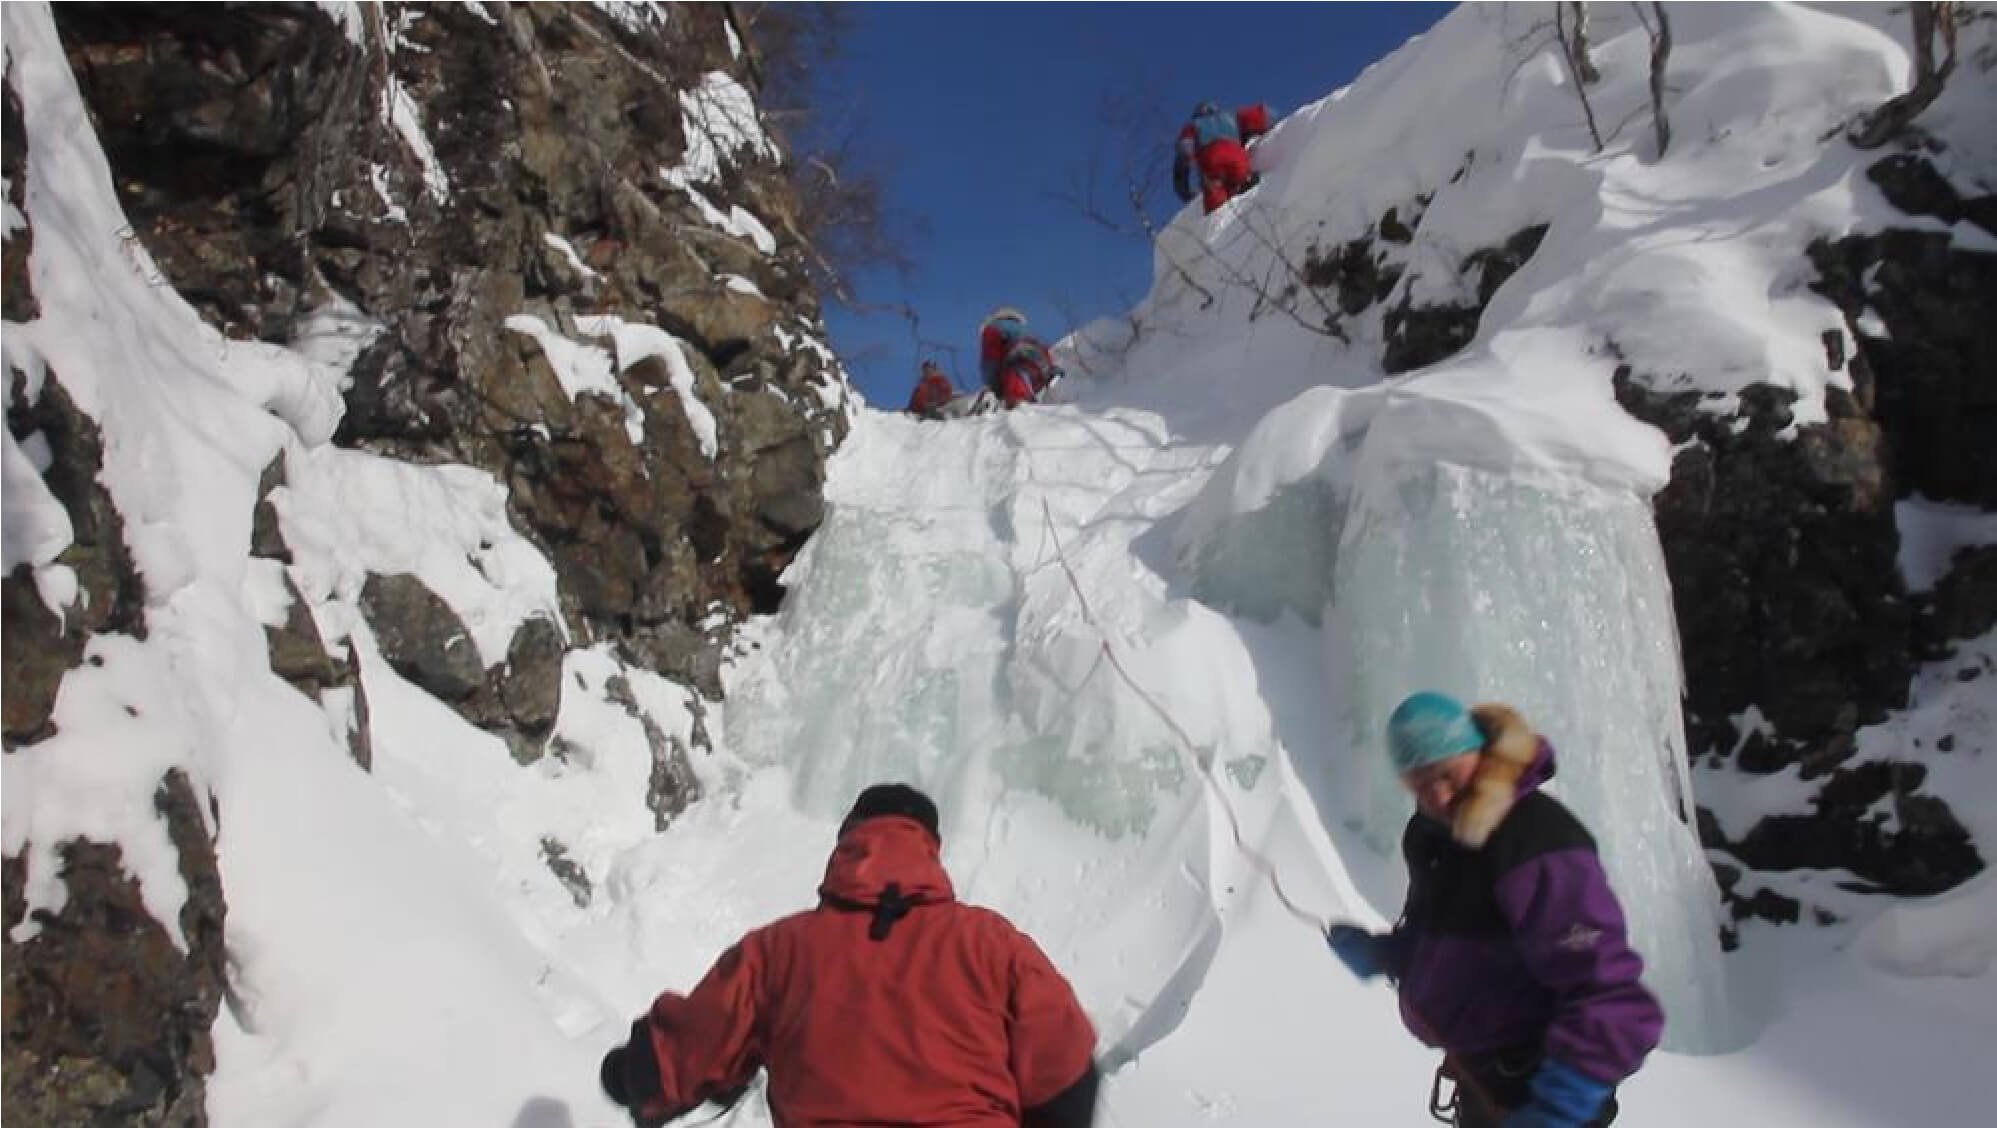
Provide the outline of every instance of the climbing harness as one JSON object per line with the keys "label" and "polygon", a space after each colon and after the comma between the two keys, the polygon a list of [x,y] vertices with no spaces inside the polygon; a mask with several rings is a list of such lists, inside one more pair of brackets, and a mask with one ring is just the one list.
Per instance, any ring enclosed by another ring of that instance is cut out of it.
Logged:
{"label": "climbing harness", "polygon": [[[1429,1100],[1429,1114],[1440,1123],[1456,1125],[1468,1114],[1474,1124],[1496,1124],[1504,1121],[1510,1106],[1493,1089],[1481,1069],[1453,1053],[1445,1053],[1444,1061],[1435,1070]],[[1494,1055],[1478,1059],[1495,1073],[1495,1083],[1518,1099],[1539,1063],[1537,1053],[1525,1057]]]}
{"label": "climbing harness", "polygon": [[[1434,1073],[1429,1100],[1429,1115],[1438,1122],[1452,1125],[1456,1123],[1460,1099],[1460,1089],[1455,1083],[1455,1076],[1449,1072],[1449,1061],[1445,1057],[1445,1063]],[[1446,1097],[1443,1090],[1446,1082],[1450,1082],[1450,1087]]]}

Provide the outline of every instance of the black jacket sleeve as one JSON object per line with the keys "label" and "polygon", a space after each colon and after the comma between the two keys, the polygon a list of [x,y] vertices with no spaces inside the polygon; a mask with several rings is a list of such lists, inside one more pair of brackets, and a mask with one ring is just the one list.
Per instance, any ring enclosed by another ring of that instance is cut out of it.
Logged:
{"label": "black jacket sleeve", "polygon": [[1101,1076],[1098,1066],[1092,1061],[1076,1082],[1044,1104],[1023,1110],[1022,1128],[1091,1128],[1094,1122],[1097,1099]]}
{"label": "black jacket sleeve", "polygon": [[599,1080],[604,1092],[618,1105],[634,1110],[660,1095],[661,1084],[656,1061],[648,1050],[650,1036],[641,1017],[632,1023],[629,1041],[609,1052],[602,1061]]}
{"label": "black jacket sleeve", "polygon": [[1198,176],[1195,146],[1189,138],[1182,136],[1175,145],[1175,154],[1173,168],[1173,185],[1175,193],[1183,203],[1198,195],[1200,186],[1195,182]]}

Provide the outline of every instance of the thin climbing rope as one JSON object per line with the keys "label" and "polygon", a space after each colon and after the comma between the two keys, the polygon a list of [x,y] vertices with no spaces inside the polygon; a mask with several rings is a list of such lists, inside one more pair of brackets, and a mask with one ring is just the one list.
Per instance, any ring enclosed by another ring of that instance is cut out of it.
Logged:
{"label": "thin climbing rope", "polygon": [[1160,718],[1176,737],[1201,777],[1224,811],[1235,848],[1251,865],[1265,874],[1278,901],[1291,916],[1322,934],[1329,929],[1330,919],[1302,908],[1286,891],[1274,863],[1247,842],[1234,807],[1190,736],[1168,710],[1129,673],[1096,615],[1065,552],[1048,503],[1043,495],[1040,501],[1045,529],[1053,545],[1055,558],[1079,604],[1085,621],[1100,637],[1100,654],[1130,690]]}

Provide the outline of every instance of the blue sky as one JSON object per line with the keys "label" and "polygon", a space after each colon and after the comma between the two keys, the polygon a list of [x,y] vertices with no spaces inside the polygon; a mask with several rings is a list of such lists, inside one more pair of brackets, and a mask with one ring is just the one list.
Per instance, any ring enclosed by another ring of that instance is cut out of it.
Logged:
{"label": "blue sky", "polygon": [[[919,321],[889,312],[858,314],[827,304],[833,342],[869,403],[894,409],[905,402],[921,358],[936,357],[960,384],[975,380],[974,333],[983,316],[997,305],[1016,305],[1048,340],[1094,317],[1125,310],[1149,289],[1150,254],[1141,234],[1108,230],[1062,196],[1077,196],[1093,161],[1104,174],[1099,199],[1108,218],[1134,229],[1117,166],[1139,148],[1167,169],[1172,141],[1192,106],[1205,98],[1234,106],[1264,100],[1280,115],[1324,96],[1445,14],[1448,4],[920,4],[857,4],[845,51],[823,74],[815,104],[825,125],[854,129],[858,155],[887,177],[889,205],[901,220],[921,219],[922,230],[905,240],[915,268],[904,281],[888,270],[859,276],[859,296],[870,305],[908,307]],[[1156,182],[1156,211],[1177,206],[1164,176]],[[1129,124],[1111,125],[1103,117],[1120,104]]]}

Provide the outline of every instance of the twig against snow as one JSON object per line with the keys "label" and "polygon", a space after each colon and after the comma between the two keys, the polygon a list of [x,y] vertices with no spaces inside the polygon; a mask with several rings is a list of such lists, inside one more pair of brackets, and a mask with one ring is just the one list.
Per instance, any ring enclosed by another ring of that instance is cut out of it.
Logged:
{"label": "twig against snow", "polygon": [[1129,200],[1143,232],[1157,251],[1188,286],[1200,293],[1203,299],[1201,309],[1211,308],[1217,300],[1216,295],[1193,277],[1189,270],[1176,258],[1159,237],[1158,231],[1143,208],[1143,201],[1140,189],[1133,183],[1129,189]]}
{"label": "twig against snow", "polygon": [[[1917,1],[1908,5],[1913,37],[1915,76],[1912,88],[1858,118],[1847,131],[1851,144],[1858,149],[1875,149],[1899,134],[1939,96],[1956,63],[1955,5],[1947,0],[1928,2]],[[1938,69],[1934,60],[1934,40],[1938,32],[1943,41],[1946,56]]]}
{"label": "twig against snow", "polygon": [[[1543,37],[1554,30],[1552,23],[1542,19],[1531,22],[1523,32],[1516,35],[1507,35],[1505,41],[1505,55],[1514,60],[1500,87],[1500,98],[1509,98],[1512,85],[1523,68],[1535,58],[1545,45]],[[1508,14],[1520,6],[1506,5],[1501,7],[1500,24],[1501,32],[1508,20]]]}
{"label": "twig against snow", "polygon": [[738,5],[731,0],[725,0],[722,4],[724,19],[734,33],[750,77],[759,91],[767,85],[759,53],[738,10]]}
{"label": "twig against snow", "polygon": [[1559,46],[1560,54],[1583,110],[1589,134],[1593,141],[1596,154],[1602,152],[1604,147],[1584,81],[1574,54],[1574,48],[1565,27],[1564,4],[1555,3],[1556,40]]}
{"label": "twig against snow", "polygon": [[1671,137],[1669,121],[1664,105],[1665,81],[1666,69],[1672,46],[1672,32],[1664,4],[1658,0],[1653,0],[1652,7],[1656,17],[1657,31],[1651,38],[1649,85],[1657,145],[1657,154],[1660,161],[1667,152]]}
{"label": "twig against snow", "polygon": [[579,13],[571,10],[569,23],[612,51],[618,56],[668,90],[678,91],[678,87],[668,76],[632,54],[613,39],[594,27]]}
{"label": "twig against snow", "polygon": [[[1342,340],[1346,339],[1342,330],[1338,328],[1339,318],[1337,312],[1329,303],[1320,289],[1309,284],[1303,269],[1289,258],[1274,230],[1274,222],[1268,215],[1269,209],[1258,201],[1253,201],[1242,211],[1242,225],[1282,269],[1295,289],[1309,295],[1323,317],[1323,323],[1315,325],[1307,321],[1290,305],[1277,300],[1272,302],[1301,327],[1318,334]],[[1256,218],[1266,220],[1266,226],[1257,226]]]}
{"label": "twig against snow", "polygon": [[1585,85],[1600,82],[1601,76],[1592,61],[1590,43],[1587,4],[1581,0],[1571,0],[1573,15],[1572,40],[1579,78]]}

